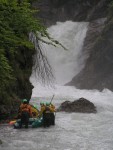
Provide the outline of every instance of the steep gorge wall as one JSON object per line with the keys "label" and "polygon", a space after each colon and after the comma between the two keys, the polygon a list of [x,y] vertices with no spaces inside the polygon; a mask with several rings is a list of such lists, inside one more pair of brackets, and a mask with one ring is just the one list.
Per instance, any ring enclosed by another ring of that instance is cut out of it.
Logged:
{"label": "steep gorge wall", "polygon": [[10,88],[10,90],[8,87],[7,91],[3,91],[7,94],[5,94],[5,99],[1,94],[0,101],[0,120],[5,119],[9,119],[13,116],[17,115],[19,106],[21,102],[21,100],[25,98],[29,100],[30,100],[32,92],[32,90],[33,86],[31,84],[29,80],[30,77],[32,72],[33,60],[30,58],[35,54],[35,50],[34,49],[30,49],[25,47],[19,47],[19,51],[15,54],[15,58],[13,59],[9,56],[7,56],[10,62],[13,69],[14,69],[14,73],[15,79]]}
{"label": "steep gorge wall", "polygon": [[113,17],[109,18],[108,10],[109,12],[108,6],[112,0],[60,0],[41,0],[39,4],[35,1],[34,6],[40,9],[40,11],[39,15],[42,19],[45,25],[49,26],[56,23],[56,21],[62,21],[62,22],[67,20],[80,21],[86,21],[90,22],[86,38],[85,38],[83,50],[86,55],[88,55],[84,69],[67,84],[69,85],[73,85],[77,87],[77,88],[88,89],[95,89],[104,90],[102,89],[107,88],[113,91],[113,87],[112,83],[113,79],[113,53],[112,48],[113,50],[113,28],[112,30],[113,23],[112,18]]}
{"label": "steep gorge wall", "polygon": [[104,29],[95,42],[92,48],[91,50],[90,48],[89,56],[86,62],[86,64],[83,70],[75,77],[72,80],[68,85],[76,85],[77,88],[88,89],[97,89],[102,90],[105,88],[107,88],[113,91],[113,83],[112,85],[113,79],[113,22],[108,22],[104,28]]}
{"label": "steep gorge wall", "polygon": [[37,0],[33,3],[33,7],[39,8],[40,11],[39,11],[38,15],[43,21],[45,25],[49,26],[54,24],[58,21],[64,21],[68,20],[77,21],[89,21],[94,20],[96,19],[105,17],[107,14],[107,4],[108,4],[110,0],[45,0],[37,1]]}

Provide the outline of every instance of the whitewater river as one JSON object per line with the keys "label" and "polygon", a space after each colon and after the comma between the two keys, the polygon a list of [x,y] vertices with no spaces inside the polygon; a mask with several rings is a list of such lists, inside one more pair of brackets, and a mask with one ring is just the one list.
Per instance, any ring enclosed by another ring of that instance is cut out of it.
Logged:
{"label": "whitewater river", "polygon": [[81,90],[74,88],[76,87],[60,86],[71,81],[74,76],[80,72],[84,67],[86,58],[88,57],[82,50],[84,39],[86,37],[86,33],[88,29],[88,22],[75,22],[69,21],[62,23],[58,22],[56,25],[49,27],[48,31],[53,37],[63,43],[68,49],[68,51],[65,51],[59,48],[57,49],[50,46],[44,45],[45,53],[48,59],[53,70],[53,73],[56,79],[56,82],[54,88],[47,87],[43,87],[37,79],[36,80],[33,72],[30,81],[34,86],[30,103],[35,104],[39,107],[40,101],[47,102],[45,101],[50,101],[52,96],[55,95],[53,100],[53,104],[57,107],[66,100],[72,101],[77,99],[83,97],[89,100],[94,103],[97,108],[97,114],[72,113],[58,112],[56,114],[56,125],[49,128],[42,128],[44,127],[33,129],[32,128],[26,129],[13,129],[13,127],[8,125],[0,125],[0,139],[4,142],[0,146],[0,150],[113,150],[113,93],[106,89],[101,92],[94,90]]}
{"label": "whitewater river", "polygon": [[[66,100],[72,100],[77,98],[84,97],[88,99],[94,103],[96,105],[97,109],[97,113],[95,114],[72,113],[58,112],[56,114],[56,125],[48,128],[42,128],[44,127],[33,129],[32,128],[26,129],[13,129],[13,127],[8,125],[1,125],[0,128],[0,139],[4,142],[2,143],[4,144],[0,145],[0,150],[48,150],[46,149],[53,150],[113,150],[113,94],[111,91],[105,90],[103,92],[93,91],[79,90],[72,88],[70,88],[66,87],[65,91],[64,93],[60,95],[58,94],[58,90],[55,94],[55,97],[53,101],[53,102],[57,107],[61,104],[60,103]],[[51,96],[37,98],[32,98],[31,102],[38,105],[39,107],[39,102],[43,100],[44,102],[46,101],[50,101],[52,94]],[[65,92],[67,91],[71,93],[71,95]],[[65,93],[64,98],[63,99],[63,94],[64,94]]]}

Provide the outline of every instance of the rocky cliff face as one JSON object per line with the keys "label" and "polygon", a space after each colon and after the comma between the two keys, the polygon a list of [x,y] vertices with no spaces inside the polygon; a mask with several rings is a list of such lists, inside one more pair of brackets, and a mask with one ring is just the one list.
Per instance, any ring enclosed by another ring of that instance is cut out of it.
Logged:
{"label": "rocky cliff face", "polygon": [[113,18],[109,19],[108,10],[109,12],[108,6],[112,0],[59,0],[41,0],[39,4],[36,2],[33,4],[35,8],[36,7],[40,8],[40,12],[39,14],[42,19],[46,25],[47,26],[49,26],[56,23],[56,21],[64,21],[68,20],[79,21],[89,21],[89,27],[84,43],[83,49],[84,53],[86,53],[88,57],[87,56],[86,64],[84,68],[78,75],[74,77],[70,83],[67,84],[69,85],[73,85],[77,87],[77,88],[90,89],[97,89],[101,90],[105,88],[107,88],[111,90],[113,90],[113,84],[112,86],[113,76],[113,50],[112,52],[113,46],[113,23],[112,19]]}
{"label": "rocky cliff face", "polygon": [[113,91],[113,83],[112,85],[113,79],[113,41],[113,22],[109,22],[108,24],[107,22],[102,33],[101,32],[101,37],[100,34],[98,39],[97,37],[97,42],[95,39],[95,42],[91,49],[90,49],[89,53],[89,57],[86,62],[86,64],[83,70],[75,77],[72,80],[69,84],[70,85],[76,85],[76,87],[84,89],[97,89],[102,90],[105,88],[107,88]]}
{"label": "rocky cliff face", "polygon": [[16,52],[15,58],[14,60],[10,60],[13,68],[14,69],[15,79],[15,80],[11,87],[4,92],[6,92],[5,99],[1,96],[0,99],[0,122],[3,119],[11,119],[11,117],[17,115],[18,109],[21,102],[22,101],[20,100],[25,98],[29,100],[31,98],[32,90],[33,87],[30,82],[29,79],[31,75],[32,71],[33,61],[31,58],[31,56],[33,56],[35,52],[35,50],[33,49],[29,49],[25,47],[19,47],[19,50],[17,54]]}
{"label": "rocky cliff face", "polygon": [[42,1],[37,1],[33,3],[33,6],[40,9],[39,15],[40,17],[44,22],[47,26],[52,25],[56,23],[56,21],[64,21],[68,20],[77,21],[89,21],[94,20],[96,19],[105,17],[107,14],[107,7],[110,0],[75,0],[40,0]]}

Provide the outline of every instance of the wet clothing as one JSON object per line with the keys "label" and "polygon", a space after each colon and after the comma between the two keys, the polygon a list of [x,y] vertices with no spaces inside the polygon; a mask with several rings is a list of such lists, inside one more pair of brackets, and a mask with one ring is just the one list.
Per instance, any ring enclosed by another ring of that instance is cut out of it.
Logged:
{"label": "wet clothing", "polygon": [[53,104],[49,104],[51,105],[49,106],[51,111],[52,112],[56,112],[55,106]]}
{"label": "wet clothing", "polygon": [[41,107],[39,115],[41,117],[42,116],[46,106],[45,105],[41,105]]}
{"label": "wet clothing", "polygon": [[52,104],[50,105],[51,115],[51,125],[55,125],[55,116],[54,112],[56,112],[56,109],[54,105]]}
{"label": "wet clothing", "polygon": [[[55,125],[55,117],[54,113],[56,110],[55,111],[55,106],[54,105],[52,106],[51,104],[50,106],[46,106],[44,111],[43,112],[43,126],[45,127],[49,127],[51,125]],[[53,106],[54,106],[54,107],[53,108]]]}
{"label": "wet clothing", "polygon": [[33,106],[31,106],[32,116],[33,118],[37,118],[39,115],[39,110],[37,109]]}
{"label": "wet clothing", "polygon": [[25,124],[25,128],[28,128],[29,120],[29,113],[27,112],[22,112],[21,116],[20,127],[21,129],[23,124],[24,126]]}
{"label": "wet clothing", "polygon": [[32,117],[32,113],[31,106],[28,104],[21,104],[20,107],[20,119],[21,119],[20,123],[20,127],[21,129],[22,125],[25,125],[25,128],[28,128],[29,118]]}
{"label": "wet clothing", "polygon": [[20,107],[20,113],[24,112],[28,112],[31,117],[32,115],[32,109],[30,105],[28,104],[21,104]]}
{"label": "wet clothing", "polygon": [[49,124],[54,125],[55,125],[55,117],[54,113],[50,113],[51,119],[51,123]]}
{"label": "wet clothing", "polygon": [[55,106],[52,104],[48,105],[50,106],[41,105],[40,116],[44,117],[43,118],[43,126],[45,127],[49,127],[51,125],[55,125],[55,117],[54,113],[56,110],[55,111]]}
{"label": "wet clothing", "polygon": [[43,112],[43,126],[45,127],[49,127],[51,124],[51,112],[49,107],[47,106],[46,106],[44,111]]}

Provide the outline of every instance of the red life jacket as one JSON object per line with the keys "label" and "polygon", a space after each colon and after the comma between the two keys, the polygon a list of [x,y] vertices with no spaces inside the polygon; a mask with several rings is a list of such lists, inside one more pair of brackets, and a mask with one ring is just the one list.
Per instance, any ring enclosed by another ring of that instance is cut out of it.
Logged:
{"label": "red life jacket", "polygon": [[29,114],[33,113],[31,111],[31,106],[28,104],[21,104],[20,106],[20,110],[21,114],[23,112],[28,112]]}

